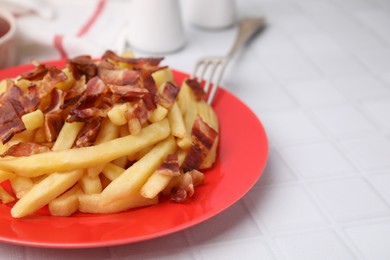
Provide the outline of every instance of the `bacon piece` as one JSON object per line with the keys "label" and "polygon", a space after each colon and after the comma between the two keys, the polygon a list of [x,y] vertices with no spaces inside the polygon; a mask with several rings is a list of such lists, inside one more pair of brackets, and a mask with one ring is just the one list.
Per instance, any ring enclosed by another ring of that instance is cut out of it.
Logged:
{"label": "bacon piece", "polygon": [[137,85],[126,85],[122,86],[116,85],[109,85],[109,87],[111,91],[114,95],[115,100],[118,102],[127,102],[136,101],[142,99],[144,96],[149,94],[148,90]]}
{"label": "bacon piece", "polygon": [[31,142],[23,142],[10,146],[7,151],[2,154],[1,157],[10,156],[20,157],[23,156],[29,156],[29,155],[41,153],[48,152],[51,150],[48,146]]}
{"label": "bacon piece", "polygon": [[168,109],[170,108],[176,99],[177,96],[179,92],[180,88],[174,84],[170,82],[166,82],[163,87],[163,90],[160,96],[159,97],[158,103],[162,106]]}
{"label": "bacon piece", "polygon": [[171,201],[179,203],[184,202],[190,198],[194,195],[194,187],[191,175],[188,173],[184,173],[186,174],[181,175],[178,182],[171,190],[170,199]]}
{"label": "bacon piece", "polygon": [[194,79],[187,79],[186,82],[186,84],[190,87],[194,94],[197,101],[206,100],[206,97],[207,95],[204,90],[200,83]]}
{"label": "bacon piece", "polygon": [[78,147],[83,147],[93,145],[94,142],[99,132],[103,119],[103,117],[96,117],[85,123],[80,131],[76,140],[75,146]]}
{"label": "bacon piece", "polygon": [[147,109],[145,104],[143,100],[141,100],[136,103],[131,103],[133,104],[129,105],[125,115],[126,120],[129,121],[133,119],[138,119],[141,125],[145,123],[148,120],[150,113],[151,112]]}
{"label": "bacon piece", "polygon": [[177,154],[169,154],[163,162],[156,171],[157,173],[166,175],[175,176],[179,176],[180,174],[180,170],[178,158]]}
{"label": "bacon piece", "polygon": [[204,174],[201,172],[197,170],[192,170],[190,171],[185,173],[180,176],[176,184],[171,188],[170,195],[170,200],[174,202],[178,202],[179,203],[184,202],[190,198],[194,195],[195,191],[194,187],[205,184],[204,183]]}
{"label": "bacon piece", "polygon": [[218,135],[218,133],[206,123],[202,119],[200,116],[197,116],[194,123],[191,134],[192,138],[192,144],[184,160],[183,165],[183,170],[186,172],[194,169],[198,169],[210,151],[212,147],[214,142]]}
{"label": "bacon piece", "polygon": [[63,92],[62,97],[62,102],[61,100],[62,106],[61,104],[61,109],[64,109],[68,107],[77,103],[83,93],[86,89],[85,81],[85,77],[83,81],[83,79],[78,80],[75,85],[71,88]]}
{"label": "bacon piece", "polygon": [[83,56],[78,56],[72,59],[69,59],[68,62],[69,66],[69,70],[72,72],[73,76],[76,80],[78,80],[83,76],[85,76],[87,82],[92,78],[96,76],[97,74],[98,68],[97,66],[89,55],[81,55]]}
{"label": "bacon piece", "polygon": [[124,69],[120,70],[110,69],[99,69],[98,75],[106,84],[121,85],[132,85],[136,83],[141,74],[139,71]]}
{"label": "bacon piece", "polygon": [[44,127],[45,135],[47,142],[54,142],[57,138],[64,124],[64,120],[61,114],[61,111],[52,111],[54,112],[47,113],[45,114],[44,119]]}
{"label": "bacon piece", "polygon": [[26,129],[24,125],[17,112],[11,103],[7,102],[2,102],[2,104],[0,107],[0,137],[3,144],[7,143],[15,134],[22,132]]}
{"label": "bacon piece", "polygon": [[36,81],[41,80],[47,77],[50,82],[54,84],[63,81],[67,79],[67,77],[65,73],[61,70],[54,66],[52,66],[44,64],[40,64],[37,66],[32,70],[28,72],[21,75],[21,78],[24,79],[32,81]]}
{"label": "bacon piece", "polygon": [[71,109],[69,114],[70,116],[67,120],[68,122],[72,122],[76,121],[81,122],[86,122],[89,118],[96,117],[105,117],[107,112],[113,104],[111,98],[107,95],[108,89],[107,85],[99,78],[96,76],[89,81],[85,90],[78,101],[72,109]]}
{"label": "bacon piece", "polygon": [[51,91],[50,95],[51,97],[50,101],[50,105],[45,109],[44,113],[48,113],[56,111],[58,111],[61,109],[62,99],[62,90],[58,89],[59,88],[55,88]]}
{"label": "bacon piece", "polygon": [[156,66],[160,64],[160,62],[165,58],[161,57],[141,58],[127,58],[119,56],[114,52],[110,50],[108,50],[103,54],[102,59],[109,59],[117,62],[121,62],[129,64],[133,66],[133,69],[140,69],[146,66]]}

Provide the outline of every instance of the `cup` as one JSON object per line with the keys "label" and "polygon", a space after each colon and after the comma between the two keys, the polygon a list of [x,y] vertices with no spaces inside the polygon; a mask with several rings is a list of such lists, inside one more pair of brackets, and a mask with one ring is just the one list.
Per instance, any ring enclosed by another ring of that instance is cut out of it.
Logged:
{"label": "cup", "polygon": [[131,8],[130,19],[127,34],[127,39],[129,43],[134,49],[146,52],[155,53],[168,53],[176,51],[183,47],[186,41],[181,15],[179,1],[177,0],[133,0]]}
{"label": "cup", "polygon": [[15,65],[16,61],[16,42],[15,38],[16,30],[16,22],[12,14],[4,9],[1,9],[0,12],[0,68],[3,68]]}
{"label": "cup", "polygon": [[187,5],[186,8],[187,15],[190,22],[195,25],[207,29],[220,29],[227,28],[234,25],[236,21],[237,12],[236,5],[234,0],[186,0]]}

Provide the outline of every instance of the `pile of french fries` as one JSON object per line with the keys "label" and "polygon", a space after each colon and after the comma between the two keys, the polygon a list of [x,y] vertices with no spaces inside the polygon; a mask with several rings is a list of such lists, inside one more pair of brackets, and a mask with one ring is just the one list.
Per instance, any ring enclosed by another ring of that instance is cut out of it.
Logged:
{"label": "pile of french fries", "polygon": [[[3,203],[11,205],[11,215],[15,218],[21,218],[32,214],[47,205],[52,216],[69,216],[78,211],[85,213],[115,213],[134,208],[158,204],[160,196],[169,195],[173,187],[191,177],[187,169],[183,170],[182,166],[188,153],[195,144],[192,130],[196,119],[200,117],[206,124],[218,133],[219,129],[218,121],[215,111],[203,100],[198,100],[189,85],[184,81],[172,106],[168,108],[158,105],[149,116],[147,122],[141,124],[136,120],[125,118],[126,103],[117,103],[109,110],[104,118],[98,134],[93,144],[85,147],[75,147],[75,141],[83,126],[84,122],[65,122],[60,131],[58,137],[52,142],[43,139],[44,113],[39,109],[21,116],[26,130],[15,135],[5,144],[0,143],[0,154],[4,154],[12,146],[23,143],[44,143],[49,146],[50,150],[25,156],[3,156],[0,160],[0,183],[9,181],[13,191],[8,191],[0,185],[0,199]],[[167,81],[175,84],[172,71],[166,66],[152,73],[157,89],[161,92]],[[75,84],[86,84],[85,78],[77,80],[66,65],[62,70],[68,78],[55,84],[57,88],[66,89]],[[208,154],[205,154],[199,170],[210,168],[216,159],[218,140],[217,136]],[[24,79],[17,78],[4,80],[0,84],[0,93],[6,92],[11,81],[23,90],[31,83]],[[178,171],[168,173],[160,168],[167,158],[180,166]],[[114,62],[117,70],[130,69],[124,64]],[[128,52],[123,55],[129,58],[132,54]]]}

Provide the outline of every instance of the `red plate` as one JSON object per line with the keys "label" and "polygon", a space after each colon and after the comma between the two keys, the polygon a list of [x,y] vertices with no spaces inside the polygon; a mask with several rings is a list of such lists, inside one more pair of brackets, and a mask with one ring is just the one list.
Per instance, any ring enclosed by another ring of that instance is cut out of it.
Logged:
{"label": "red plate", "polygon": [[[21,245],[41,247],[60,248],[81,248],[111,246],[142,241],[162,236],[185,229],[208,219],[218,214],[236,202],[247,193],[260,177],[267,161],[268,145],[266,134],[262,125],[252,111],[238,99],[224,89],[220,89],[215,97],[214,106],[220,121],[220,144],[218,158],[213,168],[205,172],[206,176],[204,185],[196,188],[195,195],[188,203],[178,204],[166,201],[154,206],[131,210],[122,213],[101,215],[77,213],[70,217],[53,217],[43,214],[21,219],[11,218],[9,205],[0,204],[0,241]],[[0,78],[13,77],[32,68],[31,64],[7,69],[0,71]],[[174,71],[176,81],[180,82],[189,75],[182,72]],[[63,61],[49,62],[58,66],[64,65]]]}

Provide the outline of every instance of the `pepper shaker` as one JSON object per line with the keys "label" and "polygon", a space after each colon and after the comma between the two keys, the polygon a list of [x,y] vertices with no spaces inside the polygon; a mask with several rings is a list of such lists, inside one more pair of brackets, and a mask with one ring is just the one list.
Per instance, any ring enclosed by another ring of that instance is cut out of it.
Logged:
{"label": "pepper shaker", "polygon": [[133,48],[138,50],[153,53],[167,53],[177,51],[185,45],[186,40],[180,10],[179,0],[133,0],[127,34],[127,40]]}
{"label": "pepper shaker", "polygon": [[221,29],[229,27],[235,25],[237,13],[236,9],[236,5],[234,0],[186,0],[187,6],[186,5],[188,20],[193,24],[202,28],[209,29]]}

